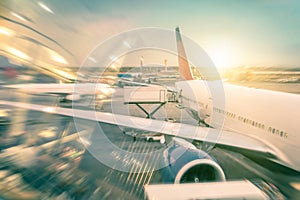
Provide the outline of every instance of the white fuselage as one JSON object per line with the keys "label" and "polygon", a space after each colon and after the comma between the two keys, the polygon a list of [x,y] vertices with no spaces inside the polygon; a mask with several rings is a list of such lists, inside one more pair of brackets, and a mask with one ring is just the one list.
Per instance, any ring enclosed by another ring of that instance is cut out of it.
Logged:
{"label": "white fuselage", "polygon": [[299,121],[300,117],[300,95],[273,91],[268,90],[251,88],[226,84],[219,81],[212,81],[192,80],[188,81],[177,82],[176,87],[181,90],[182,101],[181,104],[189,109],[198,113],[199,117],[213,127],[244,134],[262,141],[269,146],[276,150],[277,155],[283,162],[283,164],[300,172],[300,161],[299,157],[300,151],[300,139],[298,135],[300,131]]}

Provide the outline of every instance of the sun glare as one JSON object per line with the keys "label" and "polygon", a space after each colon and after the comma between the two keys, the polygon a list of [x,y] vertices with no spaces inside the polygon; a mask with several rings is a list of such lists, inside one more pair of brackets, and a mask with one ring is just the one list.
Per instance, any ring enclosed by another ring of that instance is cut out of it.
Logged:
{"label": "sun glare", "polygon": [[229,68],[235,66],[235,65],[237,62],[238,57],[237,52],[238,52],[231,43],[225,42],[227,43],[220,43],[217,45],[213,46],[209,49],[207,50],[208,54],[214,63],[217,68]]}
{"label": "sun glare", "polygon": [[230,53],[223,51],[225,52],[221,51],[215,51],[217,52],[213,52],[210,56],[217,68],[218,67],[223,68],[227,68],[232,66],[232,57]]}

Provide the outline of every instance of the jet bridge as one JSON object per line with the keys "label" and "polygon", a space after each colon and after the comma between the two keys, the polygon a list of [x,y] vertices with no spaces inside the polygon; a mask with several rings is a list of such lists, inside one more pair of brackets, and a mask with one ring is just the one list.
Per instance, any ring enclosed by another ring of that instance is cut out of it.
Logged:
{"label": "jet bridge", "polygon": [[[151,86],[147,87],[124,87],[124,104],[134,104],[140,108],[146,115],[146,118],[153,118],[153,115],[163,106],[167,103],[170,102],[177,102],[175,96],[176,98],[176,95],[169,91],[168,91],[166,87],[160,86]],[[151,104],[157,104],[157,106],[154,110],[150,112],[145,109],[142,105],[146,105],[146,104],[150,105]]]}

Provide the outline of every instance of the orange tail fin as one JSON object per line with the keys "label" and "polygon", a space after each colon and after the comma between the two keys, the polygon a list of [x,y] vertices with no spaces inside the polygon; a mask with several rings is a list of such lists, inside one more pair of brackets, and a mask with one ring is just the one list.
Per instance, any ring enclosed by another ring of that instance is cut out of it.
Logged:
{"label": "orange tail fin", "polygon": [[185,80],[193,80],[193,76],[191,70],[191,69],[187,60],[185,51],[182,40],[181,35],[179,29],[179,27],[176,27],[176,38],[177,44],[178,58],[179,70],[181,78]]}

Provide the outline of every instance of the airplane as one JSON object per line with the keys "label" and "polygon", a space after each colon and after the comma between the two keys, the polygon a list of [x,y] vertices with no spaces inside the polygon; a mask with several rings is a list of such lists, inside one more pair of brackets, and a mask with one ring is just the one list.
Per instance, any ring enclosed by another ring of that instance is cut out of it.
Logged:
{"label": "airplane", "polygon": [[[185,140],[191,140],[198,141],[223,147],[238,151],[244,151],[251,152],[256,156],[261,157],[297,172],[300,172],[300,161],[297,156],[300,153],[297,121],[300,116],[297,106],[300,102],[300,96],[298,95],[231,85],[226,83],[222,83],[221,80],[194,80],[185,52],[179,29],[180,28],[176,28],[176,34],[180,75],[186,80],[177,82],[175,85],[180,93],[181,100],[180,107],[187,110],[193,117],[206,125],[205,127],[179,123],[175,123],[164,121],[104,112],[56,107],[8,101],[0,101],[0,104],[10,106],[68,116],[111,124],[142,130],[161,133],[167,136],[174,137],[174,145],[167,148],[164,153],[165,172],[167,175],[163,177],[165,182],[174,183],[208,181],[225,181],[226,179],[222,168],[214,158],[209,155],[204,149],[199,149]],[[217,99],[212,99],[211,94],[207,89],[208,85],[213,86],[221,82],[223,85],[226,105],[222,105]],[[285,120],[288,116],[289,120]],[[202,173],[203,169],[206,173]]]}
{"label": "airplane", "polygon": [[103,83],[42,83],[40,84],[21,84],[5,85],[2,87],[7,88],[15,89],[17,90],[25,93],[36,94],[47,94],[63,96],[65,101],[66,100],[72,101],[76,101],[81,100],[82,96],[91,95],[95,95],[100,97],[107,96],[108,96],[114,93],[114,89],[107,84]]}
{"label": "airplane", "polygon": [[[194,80],[188,63],[186,57],[184,48],[178,26],[176,29],[177,45],[178,51],[182,53],[179,55],[180,73],[186,81],[176,82],[176,88],[182,92],[182,107],[187,108],[192,117],[214,128],[240,135],[246,136],[259,141],[267,145],[270,151],[275,157],[269,159],[272,161],[297,171],[300,171],[300,160],[298,160],[300,137],[297,135],[299,131],[297,120],[300,116],[297,105],[300,103],[300,95],[268,90],[251,88],[243,86],[238,86],[226,83],[222,83],[225,96],[224,102],[226,102],[225,106],[217,100],[211,99],[213,98],[207,88],[217,88],[220,80],[206,81],[208,80]],[[251,150],[258,151],[255,145]],[[289,120],[284,119],[288,116]],[[232,138],[233,143],[236,139]],[[214,105],[211,104],[214,101]]]}

